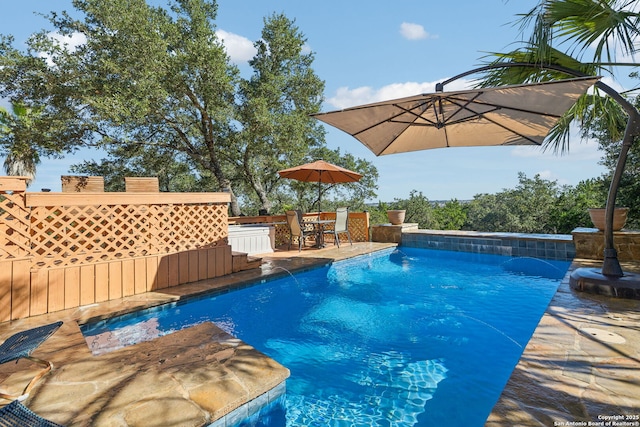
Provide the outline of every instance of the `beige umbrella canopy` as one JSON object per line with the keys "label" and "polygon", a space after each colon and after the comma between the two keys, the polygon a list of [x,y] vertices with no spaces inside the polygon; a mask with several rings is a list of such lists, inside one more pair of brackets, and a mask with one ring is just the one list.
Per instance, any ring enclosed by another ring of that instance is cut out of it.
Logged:
{"label": "beige umbrella canopy", "polygon": [[287,178],[305,182],[318,182],[318,189],[319,193],[318,204],[318,210],[320,213],[321,183],[341,183],[356,182],[363,178],[361,174],[349,170],[322,160],[318,160],[313,162],[283,170],[277,172],[283,178]]}
{"label": "beige umbrella canopy", "polygon": [[314,117],[348,133],[365,145],[377,156],[435,148],[510,145],[541,145],[550,130],[564,114],[588,88],[598,81],[598,76],[539,83],[459,91],[430,93],[353,107],[337,111],[315,114]]}

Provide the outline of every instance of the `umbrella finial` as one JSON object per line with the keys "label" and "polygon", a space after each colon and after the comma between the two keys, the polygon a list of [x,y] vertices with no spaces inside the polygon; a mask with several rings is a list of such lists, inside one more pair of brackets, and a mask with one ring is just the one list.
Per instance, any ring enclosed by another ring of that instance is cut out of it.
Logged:
{"label": "umbrella finial", "polygon": [[435,87],[436,92],[443,92],[443,85],[440,81],[440,83],[436,83],[436,89]]}

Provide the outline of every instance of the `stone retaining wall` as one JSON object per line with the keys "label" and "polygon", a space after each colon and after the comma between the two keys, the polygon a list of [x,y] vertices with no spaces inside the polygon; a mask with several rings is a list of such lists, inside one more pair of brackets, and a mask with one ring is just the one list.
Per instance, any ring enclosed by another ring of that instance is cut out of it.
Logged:
{"label": "stone retaining wall", "polygon": [[[602,260],[604,251],[604,233],[595,228],[577,228],[571,232],[576,250],[576,258]],[[640,261],[640,231],[626,230],[614,232],[614,246],[618,254],[619,261]]]}

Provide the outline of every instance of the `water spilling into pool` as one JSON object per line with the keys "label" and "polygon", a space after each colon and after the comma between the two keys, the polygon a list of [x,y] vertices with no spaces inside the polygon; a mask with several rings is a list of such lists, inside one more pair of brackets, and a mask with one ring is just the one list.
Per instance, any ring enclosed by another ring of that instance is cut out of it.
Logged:
{"label": "water spilling into pool", "polygon": [[565,262],[419,249],[402,247],[400,251],[385,251],[337,263],[330,266],[259,284],[233,292],[90,326],[83,331],[96,354],[107,350],[102,339],[108,335],[120,345],[126,345],[209,320],[291,369],[285,398],[271,407],[269,412],[243,422],[240,426],[395,426],[482,426],[499,396],[531,335],[569,265]]}

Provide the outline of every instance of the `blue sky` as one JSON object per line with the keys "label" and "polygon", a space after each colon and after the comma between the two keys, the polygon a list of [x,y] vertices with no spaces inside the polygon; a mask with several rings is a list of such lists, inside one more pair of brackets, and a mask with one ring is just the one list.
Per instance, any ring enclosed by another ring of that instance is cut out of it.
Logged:
{"label": "blue sky", "polygon": [[[515,22],[517,14],[526,12],[536,4],[537,0],[464,0],[453,3],[445,2],[406,0],[399,2],[350,0],[314,2],[295,0],[219,0],[217,28],[230,56],[247,73],[249,69],[245,63],[253,54],[252,43],[259,38],[265,16],[281,12],[294,20],[307,39],[308,48],[315,53],[314,71],[326,82],[324,112],[364,103],[435,91],[435,83],[477,67],[488,52],[507,51],[521,37]],[[494,193],[517,185],[519,171],[531,178],[537,174],[562,184],[576,185],[581,180],[599,176],[604,170],[598,163],[601,156],[594,141],[583,141],[576,136],[572,139],[570,153],[562,156],[531,147],[451,148],[377,157],[352,137],[327,125],[327,144],[372,162],[379,170],[377,200],[390,201],[396,198],[407,198],[411,190],[421,191],[429,200],[470,199],[478,193]],[[0,22],[0,34],[12,34],[20,48],[28,36],[41,29],[51,29],[48,21],[33,12],[72,11],[71,0],[23,0],[4,4]],[[63,159],[43,159],[34,182],[30,187],[33,192],[45,187],[60,192],[60,175],[68,174],[68,166],[85,158],[102,157],[99,153],[83,151]],[[619,90],[629,89],[631,82],[606,79],[606,83]],[[450,91],[460,88],[464,81],[445,87]],[[619,70],[617,78],[625,77],[629,70]],[[165,1],[153,1],[154,5],[166,5]]]}

